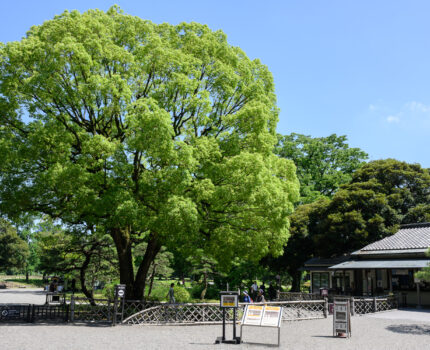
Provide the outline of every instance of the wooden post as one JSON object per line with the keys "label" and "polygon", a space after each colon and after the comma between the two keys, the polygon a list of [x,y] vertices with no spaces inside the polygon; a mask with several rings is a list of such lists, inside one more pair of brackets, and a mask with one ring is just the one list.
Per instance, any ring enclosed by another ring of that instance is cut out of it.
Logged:
{"label": "wooden post", "polygon": [[354,297],[351,297],[350,299],[350,303],[351,315],[354,316],[355,314],[355,304]]}
{"label": "wooden post", "polygon": [[373,309],[376,314],[377,311],[377,306],[376,297],[373,297]]}

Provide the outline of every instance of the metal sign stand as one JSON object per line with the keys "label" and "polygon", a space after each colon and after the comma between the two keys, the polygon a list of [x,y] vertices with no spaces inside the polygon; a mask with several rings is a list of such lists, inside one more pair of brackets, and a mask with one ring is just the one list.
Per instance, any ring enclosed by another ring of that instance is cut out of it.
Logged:
{"label": "metal sign stand", "polygon": [[[123,321],[124,307],[125,297],[126,285],[124,284],[119,284],[115,286],[114,309],[112,324],[114,326],[116,326],[117,320],[117,316],[121,314],[121,322]],[[121,303],[121,311],[122,312],[118,313],[118,308],[119,300]]]}
{"label": "metal sign stand", "polygon": [[[217,337],[215,344],[225,343],[232,344],[240,344],[240,337],[236,337],[236,314],[238,306],[238,302],[239,294],[237,291],[221,291],[220,294],[220,308],[222,308],[223,314],[222,333],[222,337]],[[233,339],[229,340],[225,340],[226,311],[226,309],[230,309],[228,308],[233,309]]]}
{"label": "metal sign stand", "polygon": [[350,304],[348,299],[334,299],[333,314],[333,337],[339,337],[348,338],[352,336],[351,329],[351,315]]}

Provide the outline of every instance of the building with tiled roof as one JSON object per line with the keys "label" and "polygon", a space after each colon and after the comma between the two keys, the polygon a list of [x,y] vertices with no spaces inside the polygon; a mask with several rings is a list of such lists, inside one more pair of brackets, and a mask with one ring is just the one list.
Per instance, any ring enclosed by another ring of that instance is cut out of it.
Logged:
{"label": "building with tiled roof", "polygon": [[427,254],[430,247],[430,223],[418,223],[416,224],[402,225],[399,231],[393,235],[372,243],[346,257],[340,257],[340,261],[330,266],[319,264],[318,259],[312,259],[306,262],[304,269],[311,272],[311,291],[315,293],[321,287],[328,288],[335,294],[368,295],[372,296],[393,293],[398,293],[401,303],[411,305],[430,305],[430,284],[414,278],[416,272],[430,264],[430,258]]}

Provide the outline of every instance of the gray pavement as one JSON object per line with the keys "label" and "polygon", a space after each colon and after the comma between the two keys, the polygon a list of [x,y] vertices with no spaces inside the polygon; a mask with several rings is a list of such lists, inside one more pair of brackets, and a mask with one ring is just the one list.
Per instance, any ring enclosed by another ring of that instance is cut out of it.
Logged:
{"label": "gray pavement", "polygon": [[[128,349],[262,349],[272,348],[277,340],[277,329],[254,327],[244,327],[243,334],[244,345],[214,345],[215,338],[221,335],[221,325],[191,326],[120,326],[114,327],[97,325],[73,324],[0,324],[0,349],[15,350],[78,350],[89,349],[93,350]],[[341,350],[352,349],[367,350],[430,349],[430,311],[410,309],[408,310],[398,310],[352,317],[352,337],[348,339],[332,338],[332,317],[325,319],[289,322],[284,322],[281,329],[281,349],[319,349]],[[40,291],[36,291],[34,296],[17,292],[21,297],[41,298]],[[231,325],[226,333],[229,338],[232,334]],[[6,294],[0,293],[0,302],[5,299]]]}
{"label": "gray pavement", "polygon": [[44,304],[46,300],[46,292],[41,288],[18,288],[16,289],[0,289],[0,303],[21,303],[40,304]]}

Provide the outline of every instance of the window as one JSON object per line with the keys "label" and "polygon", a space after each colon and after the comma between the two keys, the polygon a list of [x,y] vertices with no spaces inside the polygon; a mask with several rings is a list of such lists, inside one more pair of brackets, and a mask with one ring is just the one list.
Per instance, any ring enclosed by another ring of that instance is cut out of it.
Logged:
{"label": "window", "polygon": [[312,289],[313,293],[319,292],[320,287],[321,288],[329,288],[329,273],[327,272],[313,272],[312,275]]}

